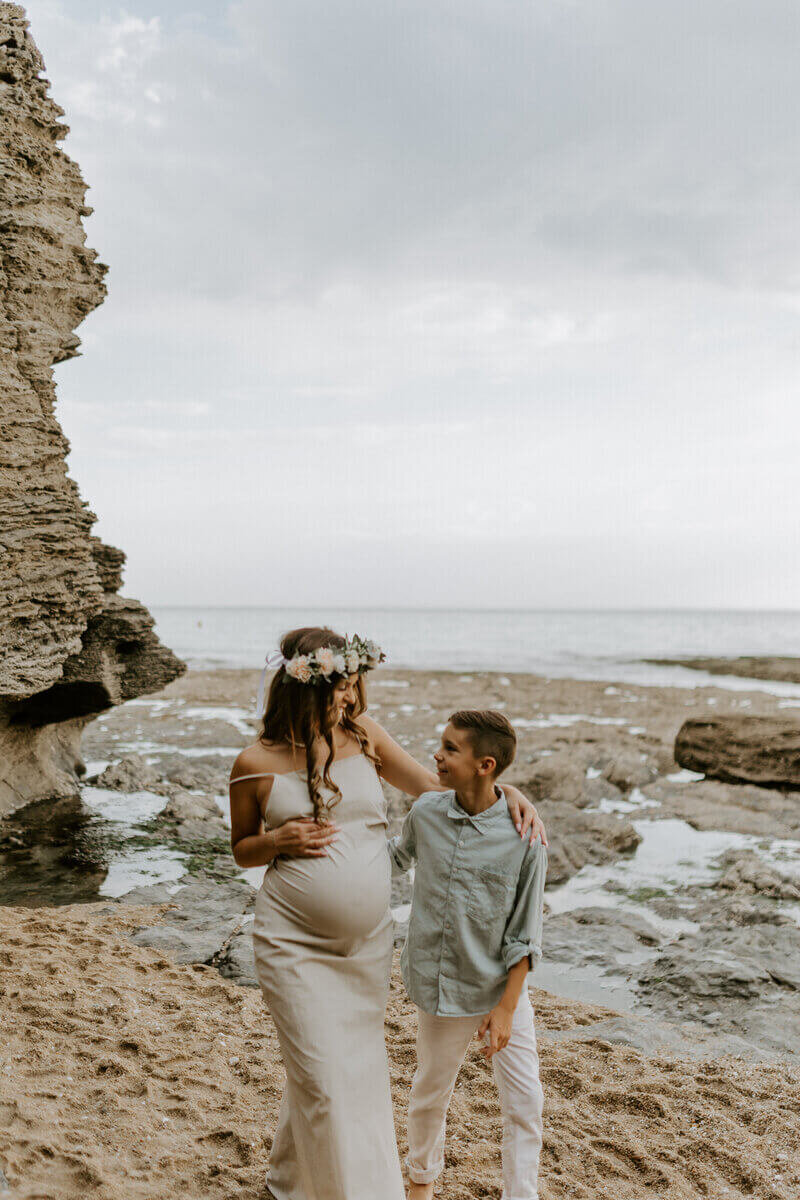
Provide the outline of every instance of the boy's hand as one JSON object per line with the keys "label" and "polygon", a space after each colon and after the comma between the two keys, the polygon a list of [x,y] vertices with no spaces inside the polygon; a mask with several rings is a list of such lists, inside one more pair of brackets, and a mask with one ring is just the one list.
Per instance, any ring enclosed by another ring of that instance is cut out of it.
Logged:
{"label": "boy's hand", "polygon": [[484,1017],[476,1035],[482,1040],[488,1031],[489,1037],[489,1044],[482,1047],[481,1052],[486,1059],[490,1059],[492,1055],[506,1047],[509,1041],[511,1033],[513,1014],[501,1002],[491,1012]]}

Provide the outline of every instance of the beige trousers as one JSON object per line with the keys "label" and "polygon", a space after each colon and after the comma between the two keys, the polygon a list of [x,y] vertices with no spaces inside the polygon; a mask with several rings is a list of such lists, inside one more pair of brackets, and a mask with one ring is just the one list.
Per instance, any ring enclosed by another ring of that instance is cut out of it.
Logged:
{"label": "beige trousers", "polygon": [[[543,1093],[540,1081],[532,1004],[525,988],[515,1011],[508,1046],[493,1055],[491,1061],[499,1093],[503,1123],[502,1162],[504,1186],[502,1200],[537,1200],[537,1181],[542,1138]],[[413,1079],[408,1118],[409,1153],[406,1161],[411,1181],[422,1184],[434,1181],[443,1170],[446,1117],[458,1073],[470,1043],[482,1021],[482,1016],[440,1017],[418,1010],[417,1069]]]}

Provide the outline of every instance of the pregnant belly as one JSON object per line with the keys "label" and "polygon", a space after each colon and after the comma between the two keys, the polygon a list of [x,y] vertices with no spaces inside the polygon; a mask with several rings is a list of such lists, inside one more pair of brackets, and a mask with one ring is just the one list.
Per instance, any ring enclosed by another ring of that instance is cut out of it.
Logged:
{"label": "pregnant belly", "polygon": [[390,902],[390,865],[383,833],[374,845],[354,847],[337,843],[327,858],[296,858],[280,859],[266,872],[263,890],[298,923],[316,935],[333,938],[354,939],[365,937],[385,918]]}

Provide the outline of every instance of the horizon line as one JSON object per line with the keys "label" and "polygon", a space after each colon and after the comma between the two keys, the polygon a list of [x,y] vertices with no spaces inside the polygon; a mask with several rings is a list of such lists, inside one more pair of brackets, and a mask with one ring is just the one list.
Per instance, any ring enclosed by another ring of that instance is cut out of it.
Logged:
{"label": "horizon line", "polygon": [[795,615],[800,616],[800,608],[722,607],[574,607],[486,607],[441,605],[431,606],[400,606],[360,604],[340,605],[304,603],[288,604],[257,604],[172,603],[147,601],[148,608],[185,610],[200,609],[213,609],[227,611],[287,611],[324,609],[331,612],[347,612],[358,611],[381,612],[435,613],[439,612],[529,614],[533,613],[616,614],[643,613],[658,614],[695,613]]}

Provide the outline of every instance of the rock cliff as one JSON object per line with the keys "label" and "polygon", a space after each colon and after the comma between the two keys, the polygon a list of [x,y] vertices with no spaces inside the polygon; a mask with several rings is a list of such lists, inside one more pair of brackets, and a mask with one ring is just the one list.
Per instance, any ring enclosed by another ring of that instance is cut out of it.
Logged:
{"label": "rock cliff", "polygon": [[66,471],[67,442],[56,418],[53,365],[77,354],[76,326],[105,298],[105,267],[86,245],[81,219],[92,211],[84,205],[85,186],[77,166],[58,147],[68,130],[60,121],[64,111],[49,98],[41,57],[29,33],[23,8],[0,2],[0,496],[0,815],[35,799],[74,793],[80,769],[80,733],[90,716],[138,694],[159,689],[182,671],[184,666],[154,637],[152,617],[138,602],[117,596],[125,555],[91,535],[94,518]]}

